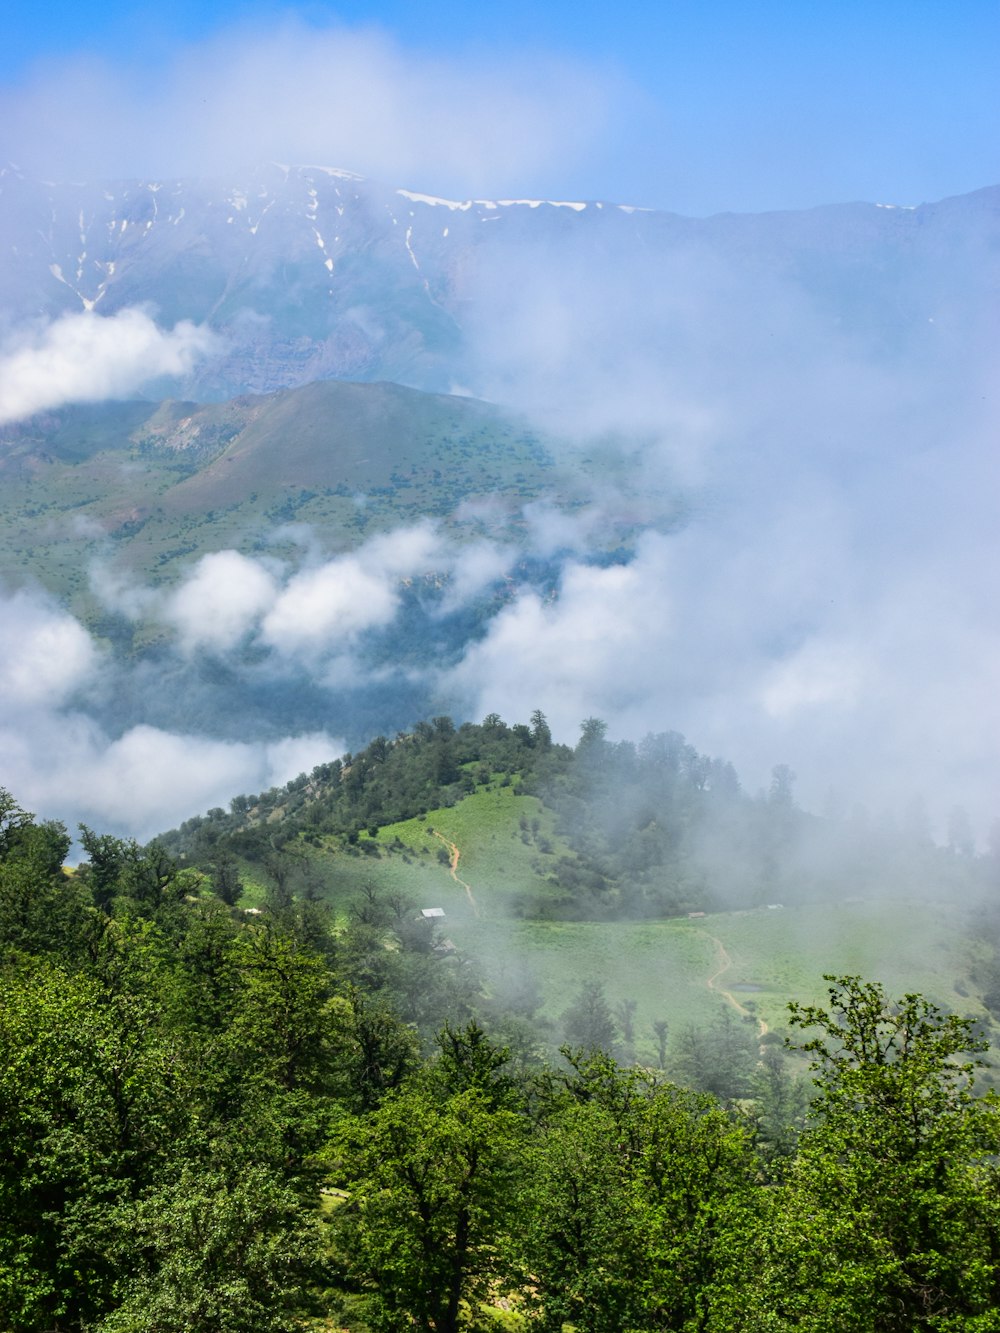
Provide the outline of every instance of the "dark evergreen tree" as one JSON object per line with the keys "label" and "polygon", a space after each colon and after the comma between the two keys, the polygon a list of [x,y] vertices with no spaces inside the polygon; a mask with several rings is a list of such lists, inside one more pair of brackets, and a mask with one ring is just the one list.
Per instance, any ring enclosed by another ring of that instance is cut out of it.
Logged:
{"label": "dark evergreen tree", "polygon": [[240,877],[237,865],[234,859],[230,857],[223,857],[217,863],[212,874],[212,888],[221,901],[231,907],[236,906],[244,891],[244,886]]}
{"label": "dark evergreen tree", "polygon": [[616,1025],[602,983],[598,981],[585,981],[581,986],[573,1003],[564,1013],[562,1019],[563,1034],[569,1046],[586,1051],[601,1051],[611,1053],[617,1037]]}

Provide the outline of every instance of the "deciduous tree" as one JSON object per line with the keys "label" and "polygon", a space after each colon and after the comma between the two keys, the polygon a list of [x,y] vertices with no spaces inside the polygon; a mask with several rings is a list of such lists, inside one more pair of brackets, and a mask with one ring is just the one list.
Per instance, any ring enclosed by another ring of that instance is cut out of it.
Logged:
{"label": "deciduous tree", "polygon": [[[765,1327],[802,1329],[812,1333],[905,1333],[995,1329],[1000,1305],[1000,1185],[996,1157],[1000,1147],[1000,1112],[993,1097],[975,1098],[972,1089],[974,1063],[966,1057],[985,1049],[966,1019],[944,1013],[915,993],[891,1004],[881,986],[852,977],[830,977],[830,1008],[791,1005],[791,1025],[819,1031],[801,1047],[812,1055],[817,1095],[786,1186],[778,1195],[779,1214],[758,1242],[757,1274],[768,1274],[757,1311],[769,1311]],[[752,1315],[754,1303],[747,1297],[742,1307]]]}

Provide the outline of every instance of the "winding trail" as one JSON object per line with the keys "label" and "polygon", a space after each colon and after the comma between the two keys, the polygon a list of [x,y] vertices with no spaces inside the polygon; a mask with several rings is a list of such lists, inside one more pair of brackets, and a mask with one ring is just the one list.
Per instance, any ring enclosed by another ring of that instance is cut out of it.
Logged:
{"label": "winding trail", "polygon": [[449,852],[449,868],[452,879],[463,887],[476,916],[479,916],[479,908],[474,896],[470,885],[458,875],[457,871],[461,853],[457,845],[435,829],[429,831],[447,847]]}
{"label": "winding trail", "polygon": [[762,1019],[753,1014],[744,1005],[740,1003],[732,992],[717,984],[719,980],[733,965],[731,957],[722,941],[703,928],[698,928],[703,935],[712,942],[716,953],[717,968],[707,979],[707,988],[718,994],[742,1016],[754,1018],[758,1026],[758,1040],[764,1037],[769,1030],[768,1024]]}

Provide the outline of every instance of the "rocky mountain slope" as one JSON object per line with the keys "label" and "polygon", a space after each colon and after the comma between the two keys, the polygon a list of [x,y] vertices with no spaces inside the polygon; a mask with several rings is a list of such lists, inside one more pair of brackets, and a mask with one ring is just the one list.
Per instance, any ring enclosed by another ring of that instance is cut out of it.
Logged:
{"label": "rocky mountain slope", "polygon": [[[1000,261],[1000,187],[913,208],[858,203],[790,213],[693,219],[598,201],[446,200],[369,181],[339,169],[271,164],[245,179],[102,182],[88,185],[39,183],[9,166],[0,171],[0,287],[5,325],[86,309],[108,314],[134,304],[150,305],[162,325],[189,318],[224,333],[224,348],[184,389],[192,398],[267,392],[323,378],[386,379],[446,392],[477,370],[468,348],[469,328],[491,317],[491,302],[524,272],[510,258],[532,254],[539,273],[573,255],[584,283],[593,275],[593,320],[601,321],[606,274],[638,262],[648,269],[654,289],[695,270],[710,282],[730,273],[794,285],[838,327],[858,328],[889,348],[953,334],[957,327],[985,319],[983,297],[996,287]],[[681,307],[674,314],[683,327],[695,317]],[[666,354],[678,331],[662,329]]]}

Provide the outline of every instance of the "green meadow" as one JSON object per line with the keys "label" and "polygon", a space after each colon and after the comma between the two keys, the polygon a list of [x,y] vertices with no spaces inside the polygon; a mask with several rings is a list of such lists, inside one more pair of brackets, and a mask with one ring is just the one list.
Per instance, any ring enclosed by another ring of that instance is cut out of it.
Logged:
{"label": "green meadow", "polygon": [[[655,1049],[651,1024],[665,1019],[675,1033],[687,1026],[712,1024],[725,1006],[780,1034],[786,1030],[788,1002],[825,1003],[824,974],[857,974],[883,983],[891,995],[921,991],[945,1009],[986,1018],[969,977],[978,953],[961,913],[943,903],[857,900],[728,912],[690,918],[611,921],[537,921],[517,916],[519,894],[545,892],[547,867],[568,849],[555,834],[553,814],[536,798],[493,783],[451,807],[381,828],[375,836],[363,835],[353,850],[331,843],[319,853],[335,909],[342,917],[351,898],[367,883],[407,896],[414,908],[439,907],[446,911],[441,933],[472,958],[488,989],[504,992],[526,975],[534,978],[541,997],[540,1014],[556,1025],[586,980],[600,980],[612,1005],[634,1000],[637,1055],[651,1060]],[[460,854],[452,874],[453,846]]]}
{"label": "green meadow", "polygon": [[[944,1008],[984,1018],[983,1006],[969,996],[968,975],[974,948],[951,912],[930,906],[883,902],[878,904],[812,905],[789,910],[722,913],[702,918],[648,922],[478,922],[449,929],[454,940],[479,960],[488,977],[516,966],[528,968],[539,980],[546,1015],[555,1020],[570,1004],[584,980],[601,980],[611,1003],[635,1000],[637,1045],[649,1055],[653,1049],[651,1023],[664,1018],[673,1028],[711,1023],[732,1000],[773,1031],[785,1029],[788,1002],[823,1003],[826,997],[825,973],[856,973],[884,983],[891,995],[919,990]],[[720,965],[719,941],[732,961],[710,989],[708,982]]]}

